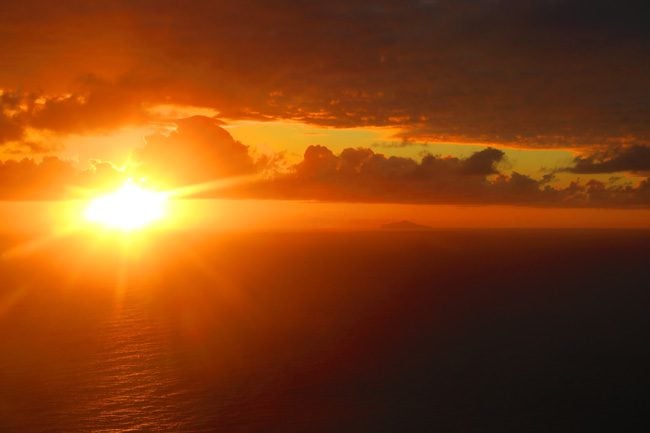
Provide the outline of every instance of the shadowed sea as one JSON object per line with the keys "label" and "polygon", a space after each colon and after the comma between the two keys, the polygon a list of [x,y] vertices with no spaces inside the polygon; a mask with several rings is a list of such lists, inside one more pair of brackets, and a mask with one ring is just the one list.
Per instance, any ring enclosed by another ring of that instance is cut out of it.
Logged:
{"label": "shadowed sea", "polygon": [[[0,264],[0,431],[5,432],[505,432],[591,431],[611,419],[635,420],[643,414],[649,337],[650,235],[649,231],[567,230],[536,230],[442,231],[417,232],[204,234],[170,233],[129,246],[122,241],[92,241],[82,235],[54,241],[19,254],[5,254]],[[4,238],[2,250],[10,252],[25,239]]]}

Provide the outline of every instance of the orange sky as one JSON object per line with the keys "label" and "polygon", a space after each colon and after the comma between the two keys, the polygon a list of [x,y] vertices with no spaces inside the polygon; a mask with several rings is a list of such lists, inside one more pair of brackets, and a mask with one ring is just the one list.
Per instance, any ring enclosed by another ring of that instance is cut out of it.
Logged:
{"label": "orange sky", "polygon": [[[106,190],[129,178],[146,178],[148,185],[167,189],[196,184],[221,186],[201,189],[202,197],[278,200],[270,209],[292,208],[291,200],[324,202],[360,221],[382,208],[351,203],[392,203],[390,219],[411,212],[433,226],[525,226],[529,225],[639,226],[650,203],[650,95],[648,62],[643,61],[650,36],[633,6],[612,8],[600,0],[585,15],[573,1],[527,2],[381,1],[376,2],[336,1],[321,3],[195,1],[189,6],[176,2],[68,2],[64,8],[39,0],[2,5],[0,49],[4,53],[0,66],[0,200],[79,199],[79,190]],[[218,183],[227,178],[245,178],[247,182]]]}

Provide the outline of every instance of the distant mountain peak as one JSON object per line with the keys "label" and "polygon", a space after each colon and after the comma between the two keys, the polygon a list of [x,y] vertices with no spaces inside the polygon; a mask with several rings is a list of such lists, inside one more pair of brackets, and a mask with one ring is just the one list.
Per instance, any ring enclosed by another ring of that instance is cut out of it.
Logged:
{"label": "distant mountain peak", "polygon": [[420,230],[431,230],[432,228],[428,226],[415,223],[411,221],[405,220],[401,220],[403,221],[394,222],[381,225],[379,229],[386,230],[400,230],[404,231],[409,230],[413,231]]}

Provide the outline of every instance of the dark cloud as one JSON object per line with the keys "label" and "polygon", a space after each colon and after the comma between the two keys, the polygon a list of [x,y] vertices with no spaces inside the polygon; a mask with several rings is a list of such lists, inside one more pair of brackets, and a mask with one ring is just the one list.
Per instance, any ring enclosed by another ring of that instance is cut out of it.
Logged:
{"label": "dark cloud", "polygon": [[323,146],[314,145],[307,148],[305,152],[303,161],[296,166],[296,176],[308,179],[326,179],[334,177],[369,178],[375,177],[401,179],[433,179],[440,176],[444,177],[475,176],[484,177],[491,174],[497,174],[496,165],[503,160],[505,155],[503,151],[492,148],[488,148],[474,153],[469,157],[465,159],[450,157],[443,158],[427,154],[420,163],[410,158],[392,156],[388,157],[367,148],[348,148],[343,150],[339,156],[334,155],[331,150]]}
{"label": "dark cloud", "polygon": [[177,130],[167,135],[160,134],[147,137],[147,143],[137,154],[137,159],[141,164],[140,171],[163,180],[172,185],[185,184],[208,181],[220,178],[249,174],[255,171],[257,167],[255,162],[249,152],[248,147],[237,141],[224,129],[219,126],[220,121],[201,115],[177,121]]}
{"label": "dark cloud", "polygon": [[574,166],[566,170],[575,173],[587,174],[604,173],[611,173],[627,171],[634,172],[645,172],[650,173],[650,147],[637,145],[628,147],[610,149],[593,153],[586,156],[575,157]]}
{"label": "dark cloud", "polygon": [[29,114],[29,124],[36,128],[45,129],[60,133],[81,133],[103,131],[109,130],[129,124],[143,123],[151,118],[146,112],[146,105],[148,96],[142,83],[130,82],[126,77],[117,82],[108,82],[93,76],[88,76],[77,81],[74,92],[63,96],[47,97],[42,98],[42,102],[34,104]]}
{"label": "dark cloud", "polygon": [[499,162],[504,158],[505,154],[503,151],[492,148],[488,148],[474,153],[463,162],[463,169],[466,174],[482,175],[497,174],[498,172],[495,166]]}
{"label": "dark cloud", "polygon": [[4,91],[0,93],[0,145],[6,142],[21,140],[24,135],[24,121],[20,106],[21,100],[20,96],[13,92]]}
{"label": "dark cloud", "polygon": [[25,142],[27,128],[50,131],[59,134],[78,134],[109,131],[126,125],[141,124],[157,119],[147,111],[151,106],[151,90],[148,85],[128,77],[109,82],[94,76],[86,76],[77,80],[70,86],[71,91],[61,94],[49,94],[42,92],[22,92],[7,90],[0,93],[0,145],[10,142],[19,142],[37,152],[46,151],[47,144],[43,143]]}
{"label": "dark cloud", "polygon": [[595,180],[590,180],[583,183],[579,182],[573,182],[566,188],[559,190],[548,189],[559,205],[601,207],[622,207],[631,206],[646,207],[650,206],[650,180],[646,178],[640,182],[637,187],[630,185],[608,185],[603,182]]}
{"label": "dark cloud", "polygon": [[[0,79],[4,86],[66,90],[66,83],[81,75],[93,73],[114,81],[124,76],[138,77],[125,95],[106,93],[78,105],[74,100],[54,102],[40,117],[41,126],[58,128],[65,119],[61,112],[91,111],[96,114],[71,126],[88,128],[132,119],[134,101],[189,103],[214,107],[227,117],[288,118],[331,126],[402,125],[405,137],[443,141],[498,143],[536,147],[650,143],[650,64],[646,59],[650,47],[649,10],[646,1],[582,0],[442,0],[431,2],[416,0],[336,0],[320,2],[287,0],[195,1],[189,3],[173,1],[69,1],[64,9],[46,1],[28,0],[3,4],[0,15],[2,25]],[[126,119],[116,119],[108,107],[125,105]]]}
{"label": "dark cloud", "polygon": [[19,140],[23,138],[24,132],[23,128],[20,124],[10,117],[4,115],[0,113],[0,144],[5,142]]}
{"label": "dark cloud", "polygon": [[[493,185],[487,177],[498,172],[495,166],[505,158],[503,152],[490,148],[475,153],[465,159],[427,155],[419,163],[415,159],[394,156],[388,157],[365,148],[345,149],[338,156],[324,146],[309,146],[305,152],[303,160],[295,166],[293,172],[257,186],[262,190],[266,189],[272,195],[288,198],[300,198],[307,199],[412,202],[462,202],[485,201],[487,196],[494,190]],[[510,183],[510,179],[504,177],[501,181],[502,186]]]}

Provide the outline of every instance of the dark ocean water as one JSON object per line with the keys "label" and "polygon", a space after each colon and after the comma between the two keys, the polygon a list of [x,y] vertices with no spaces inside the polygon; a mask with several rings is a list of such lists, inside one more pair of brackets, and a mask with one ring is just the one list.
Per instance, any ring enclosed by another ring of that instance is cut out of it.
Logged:
{"label": "dark ocean water", "polygon": [[[640,429],[647,407],[647,373],[650,362],[650,231],[531,231],[503,230],[363,233],[314,233],[227,235],[181,234],[155,236],[138,246],[125,247],[118,241],[92,242],[82,236],[54,241],[28,254],[6,255],[0,262],[0,432],[517,432],[600,431],[604,423],[631,423]],[[6,237],[1,246],[5,252],[19,241]]]}

